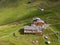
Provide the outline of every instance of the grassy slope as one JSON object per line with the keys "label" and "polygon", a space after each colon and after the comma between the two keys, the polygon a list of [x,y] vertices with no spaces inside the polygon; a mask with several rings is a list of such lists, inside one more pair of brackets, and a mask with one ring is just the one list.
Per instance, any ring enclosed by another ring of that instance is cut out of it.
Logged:
{"label": "grassy slope", "polygon": [[[18,1],[19,3],[13,3],[13,5],[12,4],[10,4],[10,1],[9,4],[7,3],[8,5],[6,6],[6,4],[5,5],[3,4],[3,5],[1,5],[2,6],[0,10],[0,25],[3,25],[3,24],[9,24],[9,23],[13,23],[13,22],[20,22],[21,23],[21,20],[23,25],[19,24],[19,25],[13,25],[13,26],[9,25],[8,26],[1,26],[1,28],[0,28],[0,37],[2,37],[0,38],[0,44],[2,44],[2,45],[33,45],[32,41],[31,40],[36,40],[36,39],[39,40],[39,43],[37,45],[47,45],[45,44],[45,40],[42,38],[42,36],[37,36],[37,35],[23,35],[18,32],[19,31],[20,27],[23,27],[25,24],[24,23],[28,23],[29,24],[30,21],[32,20],[32,18],[37,16],[37,17],[39,17],[44,20],[46,22],[52,24],[60,23],[59,19],[60,20],[60,15],[59,15],[60,13],[59,12],[60,12],[60,7],[56,5],[60,4],[58,1],[55,6],[55,3],[50,2],[48,3],[48,6],[45,6],[44,4],[47,4],[46,0],[45,1],[40,1],[40,0],[38,0],[36,2],[32,2],[31,4],[27,4],[28,1],[27,0]],[[54,36],[50,36],[52,38],[50,39],[52,41],[52,44],[51,45],[60,45],[60,43],[56,42],[53,40]],[[59,31],[60,28],[59,27],[60,27],[60,25],[52,25],[53,29],[55,29],[57,31],[58,30]],[[39,6],[46,9],[44,12],[41,12],[40,10],[38,10]],[[47,30],[46,33],[48,33],[49,32],[50,33],[51,31],[49,31],[50,29]],[[13,36],[13,33],[15,32],[16,36]],[[43,5],[41,4],[39,5],[39,3],[43,2]],[[34,6],[36,6],[35,8]],[[4,36],[6,36],[5,38]],[[17,5],[19,5],[17,6]],[[10,34],[12,34],[10,35]],[[40,1],[40,2],[39,1]],[[6,2],[5,3],[6,3]],[[52,5],[51,5],[52,4]],[[10,6],[9,5],[10,5]],[[41,6],[40,5],[41,5]],[[16,30],[17,30],[17,31]],[[16,32],[15,31],[16,31]],[[8,35],[9,35],[9,36]]]}

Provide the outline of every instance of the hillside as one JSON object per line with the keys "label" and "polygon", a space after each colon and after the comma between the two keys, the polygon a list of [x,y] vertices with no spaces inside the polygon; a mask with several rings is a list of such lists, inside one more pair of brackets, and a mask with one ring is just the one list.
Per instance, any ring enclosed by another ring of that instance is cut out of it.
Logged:
{"label": "hillside", "polygon": [[[20,33],[23,33],[22,30],[23,32],[22,28],[26,25],[30,25],[31,21],[32,23],[32,18],[35,17],[39,17],[47,23],[51,24],[50,28],[47,29],[46,30],[44,34],[48,34],[48,35],[50,36],[48,36],[50,41],[51,41],[51,45],[60,45],[60,42],[57,41],[60,40],[60,4],[60,0],[0,0],[0,45],[34,45],[31,40],[38,40],[39,41],[37,45],[48,45],[46,44],[45,43],[46,40],[42,37],[44,36],[33,35],[31,34],[25,35]],[[52,29],[53,31],[58,32],[59,32],[59,34],[55,35],[57,34],[50,35],[49,35],[51,33],[53,33],[51,30],[51,29],[51,27]],[[40,8],[44,9],[44,11],[41,11]]]}

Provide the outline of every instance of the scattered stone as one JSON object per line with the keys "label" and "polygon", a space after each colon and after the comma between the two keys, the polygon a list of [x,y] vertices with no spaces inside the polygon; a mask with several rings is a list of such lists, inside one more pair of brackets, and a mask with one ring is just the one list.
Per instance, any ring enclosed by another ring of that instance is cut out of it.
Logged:
{"label": "scattered stone", "polygon": [[38,43],[38,40],[36,40],[36,43]]}
{"label": "scattered stone", "polygon": [[41,9],[41,11],[44,11],[44,9]]}
{"label": "scattered stone", "polygon": [[44,36],[45,39],[48,39],[48,36]]}
{"label": "scattered stone", "polygon": [[31,41],[34,43],[35,43],[35,41]]}
{"label": "scattered stone", "polygon": [[52,44],[51,43],[50,41],[48,41],[44,43],[48,44]]}
{"label": "scattered stone", "polygon": [[40,8],[39,9],[39,10],[44,11],[46,9]]}
{"label": "scattered stone", "polygon": [[37,44],[38,42],[38,40],[33,40],[32,42],[33,44]]}

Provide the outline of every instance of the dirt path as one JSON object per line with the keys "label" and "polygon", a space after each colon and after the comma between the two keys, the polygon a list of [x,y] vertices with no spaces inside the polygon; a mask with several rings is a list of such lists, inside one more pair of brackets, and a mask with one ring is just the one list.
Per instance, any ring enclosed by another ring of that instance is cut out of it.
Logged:
{"label": "dirt path", "polygon": [[[7,35],[5,35],[1,37],[0,38],[1,39],[8,37],[19,30],[18,28],[17,30],[16,30],[12,32]],[[20,28],[22,28],[21,26]]]}
{"label": "dirt path", "polygon": [[0,38],[1,39],[6,38],[4,37],[8,37],[17,31],[16,29],[15,31],[14,31],[7,35],[5,35],[1,37]]}
{"label": "dirt path", "polygon": [[52,32],[56,33],[53,28],[49,27],[49,28]]}
{"label": "dirt path", "polygon": [[[1,39],[6,38],[4,37],[8,37],[14,33],[18,30],[20,30],[18,29],[16,30],[15,30],[12,32],[8,34],[1,37],[0,38]],[[6,24],[8,25],[4,25],[0,26],[0,28],[4,28],[10,26],[16,26],[16,24],[11,24],[13,25]],[[19,23],[18,25],[20,25]],[[21,26],[20,28],[22,28]]]}
{"label": "dirt path", "polygon": [[60,32],[53,31],[55,30],[51,27],[48,28],[54,33],[45,34],[48,35],[50,35],[60,33]]}

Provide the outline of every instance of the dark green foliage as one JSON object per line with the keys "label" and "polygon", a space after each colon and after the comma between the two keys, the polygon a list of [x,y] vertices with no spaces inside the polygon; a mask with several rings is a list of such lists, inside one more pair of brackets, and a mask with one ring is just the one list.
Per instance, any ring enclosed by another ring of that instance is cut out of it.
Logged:
{"label": "dark green foliage", "polygon": [[60,1],[58,0],[50,0],[48,1],[55,2]]}
{"label": "dark green foliage", "polygon": [[18,31],[20,34],[24,34],[24,28],[22,28]]}
{"label": "dark green foliage", "polygon": [[19,2],[21,1],[18,0],[0,0],[0,8],[11,7],[17,7]]}

